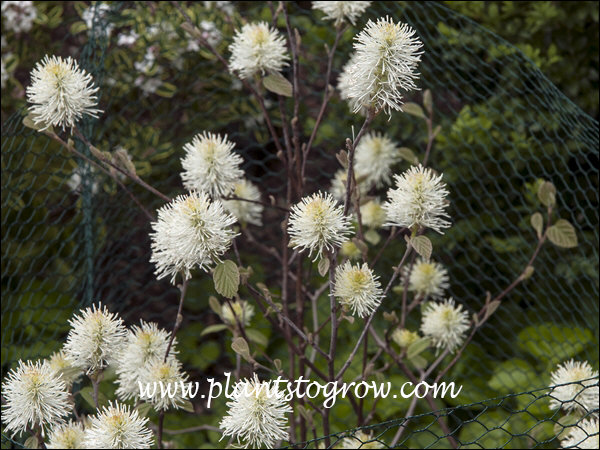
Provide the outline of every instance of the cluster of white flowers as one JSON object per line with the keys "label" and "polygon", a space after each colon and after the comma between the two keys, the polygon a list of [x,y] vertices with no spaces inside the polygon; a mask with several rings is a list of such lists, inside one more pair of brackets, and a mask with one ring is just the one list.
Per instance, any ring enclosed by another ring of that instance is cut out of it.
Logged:
{"label": "cluster of white flowers", "polygon": [[355,150],[355,177],[360,178],[365,177],[364,181],[369,187],[373,186],[380,187],[391,182],[392,167],[400,160],[399,148],[387,135],[373,132],[365,135],[360,141]]}
{"label": "cluster of white flowers", "polygon": [[339,448],[344,449],[382,449],[387,447],[379,439],[374,439],[371,433],[367,433],[362,430],[359,430],[352,435],[346,437],[341,440]]}
{"label": "cluster of white flowers", "polygon": [[449,277],[447,271],[444,266],[439,263],[432,261],[427,261],[420,257],[413,265],[411,270],[408,265],[403,267],[403,277],[402,284],[406,283],[406,278],[408,278],[408,289],[424,299],[430,297],[434,299],[438,299],[443,296],[445,291],[449,286]]}
{"label": "cluster of white flowers", "polygon": [[223,205],[227,211],[237,218],[239,222],[252,224],[258,226],[262,226],[262,214],[264,209],[263,205],[258,203],[261,199],[261,193],[256,185],[244,178],[235,182],[231,194],[236,197],[251,201],[235,200],[224,200]]}
{"label": "cluster of white flowers", "polygon": [[100,185],[98,181],[98,177],[94,176],[95,172],[94,168],[84,162],[84,165],[75,167],[72,172],[66,183],[69,188],[73,193],[78,195],[83,192],[83,187],[82,183],[85,178],[91,185],[89,189],[92,195],[96,195],[100,189]]}
{"label": "cluster of white flowers", "polygon": [[49,439],[46,448],[51,449],[77,449],[84,448],[84,441],[85,433],[83,423],[70,421],[54,428],[49,436]]}
{"label": "cluster of white flowers", "polygon": [[285,397],[284,392],[279,390],[277,383],[266,381],[261,382],[255,374],[252,380],[245,379],[238,382],[234,385],[232,400],[226,404],[229,408],[227,415],[223,417],[219,425],[223,433],[222,439],[227,436],[234,437],[239,445],[243,440],[245,448],[274,448],[277,442],[288,438],[286,413],[293,412]]}
{"label": "cluster of white flowers", "polygon": [[275,29],[271,29],[265,21],[258,23],[250,23],[243,26],[242,29],[236,32],[233,42],[229,48],[231,52],[230,63],[230,71],[237,72],[242,79],[251,78],[259,73],[263,75],[270,72],[279,72],[288,65],[287,61],[289,58],[284,37]]}
{"label": "cluster of white flowers", "polygon": [[240,167],[243,162],[241,156],[234,152],[235,144],[227,139],[227,135],[223,136],[216,134],[204,132],[195,136],[192,141],[184,146],[186,154],[182,161],[182,166],[184,170],[181,175],[185,187],[190,190],[204,191],[216,199],[227,195],[232,192],[243,175],[243,171]]}
{"label": "cluster of white flowers", "polygon": [[60,351],[53,353],[50,357],[47,362],[51,370],[65,382],[67,388],[69,388],[82,377],[83,371],[78,367],[73,365],[66,355],[64,350],[60,350]]}
{"label": "cluster of white flowers", "polygon": [[234,14],[235,10],[234,3],[230,1],[204,1],[203,3],[205,8],[210,9],[214,7],[219,10],[230,16]]}
{"label": "cluster of white flowers", "polygon": [[453,299],[449,298],[442,302],[428,302],[422,315],[421,331],[424,336],[430,337],[433,345],[438,348],[448,349],[451,353],[464,342],[465,336],[469,328],[469,315],[460,304],[456,306]]}
{"label": "cluster of white flowers", "polygon": [[222,306],[221,313],[221,317],[224,323],[231,326],[237,326],[237,320],[245,327],[249,326],[251,320],[255,313],[254,308],[251,304],[244,300],[237,300],[233,302],[226,303]]}
{"label": "cluster of white flowers", "polygon": [[2,55],[0,62],[1,66],[1,73],[0,75],[1,87],[3,90],[6,85],[6,83],[10,77],[10,74],[6,67],[6,62],[5,55]]}
{"label": "cluster of white flowers", "polygon": [[336,26],[339,26],[346,21],[350,22],[354,26],[357,18],[361,16],[370,5],[372,1],[312,1],[312,8],[322,11],[325,15],[324,19],[329,20],[333,20]]}
{"label": "cluster of white flowers", "polygon": [[551,398],[550,405],[551,409],[563,409],[568,412],[577,412],[588,413],[598,408],[599,402],[598,371],[594,371],[590,364],[586,361],[582,362],[571,359],[570,360],[558,365],[557,369],[551,374],[551,380],[553,387],[550,394]]}
{"label": "cluster of white flowers", "polygon": [[388,112],[390,116],[392,110],[401,110],[402,101],[404,92],[417,89],[414,81],[419,75],[416,70],[422,54],[419,50],[422,46],[421,41],[415,36],[415,31],[406,24],[396,23],[390,18],[379,18],[376,22],[369,21],[364,29],[356,36],[354,45],[355,53],[350,58],[351,63],[346,69],[342,79],[343,83],[343,96],[349,100],[351,108],[356,114],[365,108]]}
{"label": "cluster of white flowers", "polygon": [[99,87],[94,87],[92,76],[84,70],[79,68],[78,63],[70,57],[65,59],[54,56],[50,57],[45,56],[43,60],[37,64],[31,74],[32,83],[27,88],[27,101],[32,104],[29,109],[33,116],[34,123],[43,125],[45,129],[51,126],[60,126],[64,132],[65,127],[71,127],[86,114],[96,118],[102,111],[95,108],[97,104],[96,93]]}
{"label": "cluster of white flowers", "polygon": [[333,293],[339,300],[342,305],[347,306],[351,309],[353,315],[355,314],[362,318],[366,317],[375,311],[380,304],[382,299],[382,291],[380,283],[366,263],[362,265],[358,264],[354,266],[348,261],[342,265],[340,265],[336,268],[335,277],[335,285]]}
{"label": "cluster of white flowers", "polygon": [[[202,20],[197,28],[200,30],[202,38],[208,42],[212,47],[216,47],[222,40],[222,34],[215,23],[211,21],[206,20]],[[186,48],[187,51],[196,52],[200,50],[200,45],[198,41],[194,36],[188,40],[188,44]]]}
{"label": "cluster of white flowers", "polygon": [[561,448],[592,449],[599,449],[599,422],[597,418],[591,418],[582,420],[571,428],[567,436],[561,440]]}
{"label": "cluster of white flowers", "polygon": [[127,32],[122,32],[118,34],[117,41],[117,45],[120,46],[131,46],[135,44],[139,38],[139,34],[135,31],[131,30]]}
{"label": "cluster of white flowers", "polygon": [[[187,383],[187,375],[182,370],[181,363],[174,357],[169,356],[165,362],[163,358],[154,358],[147,363],[140,372],[139,384],[150,387],[149,395],[139,398],[154,405],[155,409],[158,411],[170,409],[178,409],[184,407],[185,401],[181,387],[181,383]],[[161,385],[166,389],[170,386],[174,392],[172,395],[162,395]],[[155,391],[153,386],[158,387]]]}
{"label": "cluster of white flowers", "polygon": [[122,320],[117,314],[109,312],[107,308],[100,303],[97,308],[95,305],[82,311],[80,315],[76,315],[69,321],[71,328],[63,349],[67,360],[74,366],[89,374],[93,374],[116,361],[117,354],[124,343],[127,332]]}
{"label": "cluster of white flowers", "polygon": [[3,27],[16,33],[26,32],[30,31],[33,25],[33,21],[37,18],[37,11],[33,1],[1,1],[1,12],[4,19]]}
{"label": "cluster of white flowers", "polygon": [[[170,333],[161,329],[154,323],[149,323],[141,321],[140,326],[133,326],[129,331],[125,342],[117,358],[116,366],[117,380],[118,387],[116,393],[121,400],[128,400],[132,398],[138,398],[140,393],[138,382],[147,370],[148,365],[155,360],[162,360],[166,352],[170,337]],[[169,355],[172,359],[176,354],[176,340],[174,340]]]}
{"label": "cluster of white flowers", "polygon": [[109,20],[108,21],[112,9],[110,4],[106,2],[97,2],[83,11],[81,16],[88,30],[89,35],[94,38],[107,37],[111,34],[113,27]]}
{"label": "cluster of white flowers", "polygon": [[292,247],[301,251],[309,249],[309,257],[316,251],[315,261],[321,257],[324,250],[331,251],[342,244],[352,232],[350,221],[348,217],[344,215],[342,207],[337,205],[332,195],[319,192],[305,198],[292,207],[288,225],[288,231],[291,238],[290,243]]}
{"label": "cluster of white flowers", "polygon": [[16,435],[28,430],[40,428],[44,432],[47,428],[64,422],[65,417],[69,415],[70,408],[68,399],[69,395],[65,382],[53,371],[48,363],[38,361],[34,363],[30,361],[24,363],[20,360],[17,370],[11,370],[2,386],[3,405],[2,416],[6,431]]}
{"label": "cluster of white flowers", "polygon": [[387,214],[387,226],[393,226],[410,228],[417,227],[430,228],[442,234],[441,230],[450,226],[450,222],[445,219],[450,217],[445,211],[448,205],[445,197],[449,194],[442,179],[443,175],[436,176],[432,170],[419,165],[413,166],[401,175],[395,175],[395,188],[388,191],[388,201],[384,204]]}
{"label": "cluster of white flowers", "polygon": [[147,425],[149,419],[140,417],[137,410],[131,410],[128,405],[110,402],[108,406],[103,407],[99,413],[91,417],[89,426],[86,427],[84,437],[84,448],[119,448],[123,449],[150,448],[153,442],[152,434]]}
{"label": "cluster of white flowers", "polygon": [[173,284],[178,273],[186,279],[191,278],[191,270],[196,267],[205,271],[212,267],[230,247],[233,238],[237,235],[230,226],[236,222],[236,218],[226,213],[220,201],[211,201],[206,193],[191,192],[187,195],[181,195],[158,210],[158,220],[152,223],[152,255],[150,261],[155,264],[158,280],[169,275]]}

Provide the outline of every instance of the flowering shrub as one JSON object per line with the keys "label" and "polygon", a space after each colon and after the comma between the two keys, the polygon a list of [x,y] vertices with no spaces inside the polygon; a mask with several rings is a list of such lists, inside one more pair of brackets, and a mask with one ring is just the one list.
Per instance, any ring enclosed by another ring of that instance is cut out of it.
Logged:
{"label": "flowering shrub", "polygon": [[[443,380],[487,321],[504,307],[515,287],[535,276],[535,261],[548,242],[565,249],[577,246],[577,231],[567,220],[557,217],[557,189],[549,180],[536,183],[534,191],[544,211],[519,211],[531,224],[531,256],[518,275],[499,292],[489,293],[481,309],[444,293],[453,282],[445,267],[434,260],[437,251],[429,237],[452,228],[453,189],[435,165],[434,93],[424,89],[422,106],[407,99],[419,90],[419,62],[428,52],[411,26],[388,16],[358,26],[369,2],[314,2],[314,20],[332,20],[337,35],[328,52],[323,95],[317,117],[304,117],[300,53],[303,30],[292,28],[285,2],[266,21],[243,23],[227,39],[225,31],[189,16],[195,9],[176,4],[179,28],[143,31],[158,42],[183,33],[189,44],[162,55],[163,44],[145,45],[135,29],[119,32],[118,46],[141,46],[143,57],[134,64],[135,73],[115,73],[112,83],[117,92],[132,80],[140,95],[169,97],[175,87],[161,80],[166,69],[155,61],[169,56],[176,67],[183,52],[196,52],[214,63],[260,111],[256,133],[268,135],[285,170],[285,194],[267,199],[260,187],[249,182],[234,137],[218,134],[218,125],[189,136],[178,165],[183,195],[171,198],[139,169],[141,156],[90,141],[83,130],[83,116],[107,120],[100,109],[102,97],[92,78],[72,58],[45,57],[32,71],[27,93],[30,111],[23,124],[57,142],[65,153],[81,158],[111,179],[112,187],[127,195],[143,213],[150,227],[150,259],[157,279],[166,278],[180,290],[179,307],[170,332],[145,321],[128,329],[119,316],[96,304],[74,315],[62,352],[50,360],[22,363],[3,381],[5,431],[15,436],[30,434],[37,444],[113,448],[144,448],[163,445],[166,417],[175,410],[195,411],[193,403],[180,392],[172,397],[143,391],[142,385],[179,385],[190,378],[179,358],[193,351],[175,340],[186,314],[191,279],[209,279],[220,298],[211,297],[210,306],[223,322],[204,327],[203,336],[226,331],[235,363],[233,396],[216,422],[203,430],[219,434],[219,439],[249,447],[275,447],[324,435],[327,447],[333,444],[329,434],[388,416],[378,412],[377,402],[362,402],[356,393],[348,399],[357,421],[349,423],[335,410],[306,399],[289,400],[280,393],[275,378],[292,379],[307,374],[332,384],[351,376],[360,381],[390,375],[392,367],[413,383]],[[321,132],[332,95],[338,95],[348,103],[347,114],[363,125],[337,138],[339,167],[331,171],[331,194],[310,185],[305,170]],[[577,420],[592,413],[598,400],[597,375],[587,363],[568,362],[552,374],[552,384],[577,383],[567,389],[557,386],[550,408],[578,414]],[[381,115],[391,122],[416,117],[425,120],[429,132],[424,153],[398,146],[382,129],[374,129]],[[114,31],[106,22],[112,11],[107,7],[81,10],[82,29],[101,40]],[[381,437],[364,431],[343,439],[341,447],[397,445],[405,426]],[[271,209],[279,212],[278,247],[270,247],[255,238]],[[339,41],[349,33],[354,34],[353,49],[344,63],[334,94],[332,69]],[[254,250],[276,261],[278,277],[254,277],[261,268],[245,259]],[[400,242],[403,251],[391,267],[378,271],[375,266],[388,245]],[[81,406],[72,401],[76,390],[87,393],[89,420],[80,417]],[[136,190],[143,190],[164,204],[155,211]],[[418,396],[404,405],[403,418],[415,414]],[[576,445],[583,437],[574,430],[562,440]],[[340,340],[341,331],[355,325],[351,342]],[[268,324],[270,338],[253,326],[258,319]],[[226,2],[218,2],[225,18],[236,14]],[[583,430],[598,428],[593,419],[583,422]],[[436,401],[427,393],[425,400],[433,411]],[[446,431],[450,425],[440,416],[438,425]],[[275,349],[270,344],[275,338],[282,340]],[[307,133],[300,122],[312,124]]]}

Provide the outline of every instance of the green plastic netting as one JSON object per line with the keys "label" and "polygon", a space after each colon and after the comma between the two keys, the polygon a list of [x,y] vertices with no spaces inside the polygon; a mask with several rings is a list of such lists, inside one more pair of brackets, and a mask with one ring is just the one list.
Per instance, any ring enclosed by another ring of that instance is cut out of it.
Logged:
{"label": "green plastic netting", "polygon": [[[425,45],[419,86],[433,93],[435,123],[442,127],[432,150],[431,164],[443,174],[451,192],[453,226],[442,236],[432,236],[435,258],[450,270],[450,294],[474,313],[485,303],[486,292],[499,293],[522,271],[536,244],[529,217],[539,207],[534,193],[537,179],[551,180],[557,188],[558,215],[575,225],[580,245],[567,251],[546,244],[535,264],[535,275],[517,288],[478,333],[448,377],[466,387],[458,398],[437,402],[435,415],[427,405],[419,406],[412,418],[404,417],[408,403],[388,404],[374,415],[362,431],[387,446],[399,430],[406,427],[397,445],[403,448],[493,447],[512,448],[557,447],[559,414],[548,407],[550,370],[571,357],[598,365],[598,123],[569,100],[513,45],[437,2],[375,2],[358,24],[344,33],[335,61],[334,80],[350,52],[353,34],[368,20],[387,15],[414,26]],[[150,245],[148,220],[114,182],[45,137],[21,125],[26,109],[21,92],[12,99],[3,89],[2,112],[2,378],[19,360],[44,357],[59,349],[68,331],[67,319],[82,306],[100,300],[131,324],[142,318],[170,328],[176,313],[179,291],[165,282],[157,282],[149,261]],[[38,35],[18,36],[9,43],[20,57],[11,92],[19,92],[18,79],[27,86],[29,69],[45,54],[74,55],[100,86],[100,107],[105,111],[99,120],[87,120],[82,128],[87,138],[102,150],[127,149],[141,177],[171,196],[184,192],[179,175],[183,144],[203,130],[228,133],[243,157],[246,175],[260,186],[264,198],[285,194],[285,171],[255,103],[207,51],[193,47],[175,8],[168,3],[136,2],[102,2],[51,2],[39,7],[46,19]],[[183,363],[195,379],[218,374],[235,364],[226,335],[199,336],[203,329],[219,320],[207,305],[214,286],[208,277],[196,276],[190,285],[183,327],[178,335]],[[321,99],[325,63],[323,44],[334,42],[334,30],[310,9],[310,2],[288,3],[292,24],[302,33],[301,75],[304,85],[301,128],[305,137],[310,133]],[[361,120],[349,113],[347,105],[334,94],[309,162],[306,193],[328,188],[338,164],[334,155]],[[189,8],[196,23],[212,19],[225,35],[217,47],[225,54],[234,27],[246,20],[271,20],[269,6],[237,1],[231,19],[215,6],[198,3]],[[422,154],[428,135],[420,118],[398,113],[391,118],[378,117],[372,127]],[[279,267],[253,250],[242,248],[243,259],[254,268],[257,281],[277,280]],[[282,218],[278,210],[265,210],[263,227],[252,230],[259,242],[274,246]],[[166,423],[171,428],[214,422],[224,411],[196,409],[196,415],[181,413]],[[349,405],[337,409],[331,445],[348,434],[360,437],[359,430],[348,430]],[[215,445],[220,436],[204,431],[188,436],[172,436],[177,445]],[[376,269],[386,280],[403,243],[388,247]],[[264,320],[258,327],[268,338],[274,357],[286,357],[280,341]],[[126,183],[151,211],[163,203],[137,186]],[[120,45],[117,36],[132,29],[140,36],[133,45]],[[267,107],[280,127],[276,96],[267,95]],[[385,310],[398,309],[401,297],[393,293]],[[23,445],[2,433],[2,448]],[[351,343],[359,324],[339,337]],[[89,24],[82,18],[87,7],[93,16]],[[401,385],[403,375],[392,373],[391,380]],[[78,150],[89,155],[87,147],[77,140]],[[421,92],[406,100],[421,103]],[[347,374],[351,378],[361,371],[353,367]],[[436,414],[444,420],[448,429],[444,432]]]}

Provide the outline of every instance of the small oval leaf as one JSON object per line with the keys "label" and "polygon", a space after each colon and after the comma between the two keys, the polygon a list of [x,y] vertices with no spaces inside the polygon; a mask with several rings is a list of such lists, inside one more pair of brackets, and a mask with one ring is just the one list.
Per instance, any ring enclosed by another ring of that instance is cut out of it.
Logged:
{"label": "small oval leaf", "polygon": [[321,276],[325,276],[328,272],[330,265],[330,260],[326,257],[322,257],[318,263],[318,271]]}
{"label": "small oval leaf", "polygon": [[402,105],[402,111],[408,114],[421,118],[425,119],[426,117],[422,107],[415,103],[410,102]]}
{"label": "small oval leaf", "polygon": [[430,337],[423,337],[413,342],[407,349],[407,359],[413,359],[425,350],[430,346]]}
{"label": "small oval leaf", "polygon": [[249,348],[248,344],[245,339],[241,337],[238,337],[233,340],[231,347],[234,351],[234,352],[238,354],[246,360],[249,361],[250,359],[250,355]]}
{"label": "small oval leaf", "polygon": [[576,233],[574,227],[568,221],[563,219],[559,219],[555,224],[548,228],[547,233],[548,239],[554,244],[560,247],[565,248],[572,248],[578,246],[578,241]]}
{"label": "small oval leaf", "polygon": [[530,221],[532,226],[536,232],[539,240],[540,237],[541,239],[543,227],[543,217],[541,213],[537,212],[531,216],[531,217]]}
{"label": "small oval leaf", "polygon": [[214,270],[214,276],[213,274],[215,288],[217,292],[227,298],[231,298],[238,292],[240,277],[237,265],[232,260],[226,260],[216,266]]}
{"label": "small oval leaf", "polygon": [[410,239],[410,243],[417,253],[426,260],[430,259],[433,249],[431,241],[425,236],[416,236]]}
{"label": "small oval leaf", "polygon": [[540,186],[538,190],[538,197],[540,201],[543,205],[547,207],[551,207],[555,205],[556,201],[556,189],[554,185],[550,182],[544,181]]}
{"label": "small oval leaf", "polygon": [[291,97],[293,92],[292,84],[283,76],[279,73],[272,73],[263,79],[263,84],[266,89],[279,95],[287,97]]}
{"label": "small oval leaf", "polygon": [[207,327],[201,332],[201,336],[222,331],[228,328],[225,324],[215,324]]}

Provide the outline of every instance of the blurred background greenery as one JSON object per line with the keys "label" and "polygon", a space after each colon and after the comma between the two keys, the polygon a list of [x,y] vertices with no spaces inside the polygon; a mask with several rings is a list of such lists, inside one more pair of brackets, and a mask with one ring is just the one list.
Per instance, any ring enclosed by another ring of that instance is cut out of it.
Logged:
{"label": "blurred background greenery", "polygon": [[[535,192],[539,178],[550,180],[558,187],[558,214],[576,225],[580,246],[572,251],[544,246],[533,277],[516,290],[480,332],[447,378],[466,385],[458,399],[439,402],[438,407],[457,407],[448,418],[461,441],[486,447],[557,446],[552,423],[534,426],[552,415],[546,399],[533,403],[530,396],[513,397],[490,407],[470,403],[545,387],[556,364],[569,358],[587,359],[598,369],[598,2],[376,2],[356,26],[345,31],[335,60],[336,76],[351,50],[352,37],[367,21],[386,14],[411,24],[425,43],[420,87],[432,90],[436,125],[441,125],[430,163],[443,173],[452,193],[453,227],[443,236],[433,236],[434,258],[447,266],[451,275],[450,293],[471,312],[478,311],[488,292],[499,293],[521,272],[535,245],[535,234],[528,222],[532,212],[542,209]],[[2,376],[21,359],[45,357],[60,348],[68,330],[67,320],[79,307],[100,300],[133,324],[142,317],[169,329],[176,314],[177,290],[155,279],[149,260],[148,222],[111,181],[21,124],[30,69],[47,53],[76,57],[100,84],[101,119],[84,123],[84,134],[105,152],[126,148],[140,176],[171,196],[183,192],[179,175],[183,144],[203,130],[228,133],[244,158],[247,176],[259,184],[265,198],[285,192],[284,170],[262,122],[258,106],[208,52],[198,47],[180,27],[182,20],[169,2],[33,2],[38,14],[30,31],[14,32],[2,18]],[[200,336],[205,327],[221,321],[208,307],[208,298],[215,293],[209,277],[194,277],[186,302],[184,326],[178,334],[180,357],[192,379],[221,375],[235,365],[230,333]],[[305,1],[287,4],[302,37],[301,74],[304,83],[302,133],[309,135],[321,97],[326,59],[323,45],[333,43],[334,31]],[[346,103],[334,95],[308,168],[307,193],[328,188],[338,165],[334,155],[361,120],[349,113]],[[271,20],[271,10],[266,3],[186,2],[191,18],[225,56],[235,28],[248,20]],[[421,118],[396,113],[390,121],[382,116],[372,125],[421,157],[426,143],[426,128]],[[242,238],[242,260],[254,269],[253,282],[264,282],[276,294],[280,267]],[[183,412],[166,415],[167,429],[217,424],[226,408],[220,401],[208,411],[197,401],[194,414]],[[411,421],[404,446],[448,446],[437,423],[427,416]],[[265,347],[272,358],[287,359],[286,347],[265,319],[256,317],[251,327],[265,337],[254,344]],[[219,433],[206,431],[168,437],[175,446],[223,446]],[[267,210],[263,228],[250,228],[257,241],[274,246],[282,217],[276,210]],[[408,403],[388,400],[378,406],[370,424],[403,417]],[[375,269],[385,281],[405,243],[399,239],[385,253]],[[346,417],[353,415],[349,402],[340,402],[332,412],[334,432],[352,428]],[[341,342],[352,343],[361,323],[345,324],[339,335]],[[162,204],[128,182],[128,187],[153,208]],[[276,96],[266,93],[267,106],[280,127]],[[393,367],[384,379],[399,387],[406,379]],[[398,308],[400,295],[395,292],[382,308],[389,313]],[[486,433],[480,427],[504,422],[503,433]],[[397,426],[381,428],[381,440],[389,442]],[[352,346],[340,345],[339,365]],[[416,310],[408,325],[416,330],[420,318]],[[107,398],[115,397],[108,382],[102,384]],[[376,255],[383,242],[370,245],[369,255]],[[375,325],[382,330],[390,325],[378,316]],[[349,379],[360,372],[359,363],[348,371]],[[407,100],[422,103],[421,92]],[[395,171],[407,169],[408,162],[401,162]],[[431,362],[436,354],[428,350],[425,355]],[[378,367],[390,362],[381,356]],[[89,409],[82,396],[77,402]]]}

